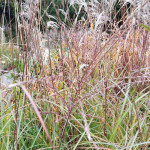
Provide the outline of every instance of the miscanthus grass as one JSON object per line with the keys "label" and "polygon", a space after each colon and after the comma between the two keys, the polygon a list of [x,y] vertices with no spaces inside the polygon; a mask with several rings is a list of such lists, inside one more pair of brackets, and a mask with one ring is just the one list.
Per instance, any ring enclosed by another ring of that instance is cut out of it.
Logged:
{"label": "miscanthus grass", "polygon": [[[13,58],[15,53],[15,59],[10,62],[7,70],[1,69],[2,74],[10,70],[13,83],[5,86],[1,80],[0,101],[0,146],[2,150],[5,149],[60,149],[64,150],[89,149],[126,150],[140,149],[145,150],[150,148],[150,121],[150,66],[149,33],[147,29],[139,24],[149,25],[148,20],[142,18],[137,16],[137,12],[148,12],[149,1],[136,1],[127,8],[127,1],[83,1],[67,1],[67,9],[58,8],[58,1],[51,1],[48,7],[53,6],[56,10],[57,17],[47,13],[47,8],[44,13],[49,16],[49,21],[44,23],[41,11],[42,1],[23,1],[20,6],[18,1],[14,1],[16,13],[16,39],[9,39],[12,50],[11,53],[6,53],[10,46],[1,47],[1,56]],[[68,11],[70,7],[74,8],[76,13],[74,20],[70,22]],[[60,16],[61,12],[69,23],[67,25],[62,20]],[[117,18],[119,13],[122,17],[120,21]],[[116,10],[116,4],[120,5],[119,10]],[[80,12],[84,12],[80,20]],[[4,61],[2,57],[0,61]]]}

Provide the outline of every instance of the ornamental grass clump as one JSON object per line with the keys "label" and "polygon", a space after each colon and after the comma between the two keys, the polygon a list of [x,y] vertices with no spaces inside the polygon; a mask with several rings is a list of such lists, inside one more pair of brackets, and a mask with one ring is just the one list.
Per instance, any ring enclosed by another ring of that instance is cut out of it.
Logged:
{"label": "ornamental grass clump", "polygon": [[[123,1],[95,1],[91,0],[88,2],[78,1],[68,1],[66,7],[63,2],[55,1],[51,1],[43,13],[42,9],[42,5],[46,4],[46,1],[24,1],[21,10],[16,27],[18,35],[16,38],[20,52],[18,65],[12,71],[13,84],[9,85],[0,91],[0,146],[4,149],[69,149],[130,149],[148,149],[150,144],[149,140],[150,136],[149,112],[150,102],[150,77],[149,46],[150,42],[149,33],[145,28],[134,23],[133,14],[137,11],[135,6],[131,6],[135,9],[125,13],[126,5]],[[56,13],[54,17],[49,13],[49,7],[54,9]],[[75,14],[71,21],[69,12],[70,8]],[[43,19],[45,14],[49,18],[48,22]],[[19,3],[15,1],[15,7],[19,7]],[[11,39],[13,44],[15,45],[14,39]],[[64,20],[61,19],[64,14]]]}

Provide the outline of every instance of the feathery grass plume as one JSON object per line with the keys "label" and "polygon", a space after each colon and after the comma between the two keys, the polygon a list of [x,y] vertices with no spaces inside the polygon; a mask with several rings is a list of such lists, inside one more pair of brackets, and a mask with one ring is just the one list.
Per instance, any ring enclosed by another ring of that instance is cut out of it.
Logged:
{"label": "feathery grass plume", "polygon": [[91,29],[92,28],[96,30],[97,30],[98,26],[102,31],[104,24],[105,24],[109,21],[111,24],[112,19],[111,17],[114,10],[114,7],[117,1],[117,0],[108,1],[104,0],[99,1],[95,0],[91,0],[87,2],[86,1],[76,0],[71,0],[70,2],[70,6],[74,6],[76,8],[75,6],[77,5],[79,6],[79,10],[75,13],[77,14],[76,18],[74,22],[74,27],[77,23],[77,20],[81,10],[83,9],[86,13],[86,15],[82,17],[82,20],[85,20],[90,22]]}
{"label": "feathery grass plume", "polygon": [[126,2],[130,3],[133,11],[136,9],[136,13],[134,13],[134,16],[136,20],[140,23],[142,23],[146,25],[150,25],[150,19],[149,21],[150,15],[150,4],[149,0],[145,1],[146,0],[137,0],[129,1],[131,0],[126,0]]}

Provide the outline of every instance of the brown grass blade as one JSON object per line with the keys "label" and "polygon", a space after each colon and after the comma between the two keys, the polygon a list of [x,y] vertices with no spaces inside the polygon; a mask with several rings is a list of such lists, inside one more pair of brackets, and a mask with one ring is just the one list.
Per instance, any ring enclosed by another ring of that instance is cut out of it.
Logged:
{"label": "brown grass blade", "polygon": [[51,138],[45,125],[40,113],[36,106],[36,105],[30,94],[27,90],[25,86],[21,85],[21,87],[28,98],[34,109],[38,117],[45,132],[47,136],[47,137],[49,140],[51,144],[52,145],[53,145],[52,142]]}

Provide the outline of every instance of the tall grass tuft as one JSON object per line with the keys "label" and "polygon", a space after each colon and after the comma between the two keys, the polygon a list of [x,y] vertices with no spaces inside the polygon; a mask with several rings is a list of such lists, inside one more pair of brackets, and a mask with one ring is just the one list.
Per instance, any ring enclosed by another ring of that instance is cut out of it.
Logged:
{"label": "tall grass tuft", "polygon": [[[150,148],[150,133],[149,113],[150,103],[150,52],[149,48],[150,40],[148,30],[139,24],[149,25],[145,18],[143,20],[136,17],[137,12],[143,10],[148,10],[149,1],[142,1],[137,5],[132,4],[127,6],[127,2],[114,0],[110,1],[103,0],[99,1],[91,0],[87,2],[86,1],[72,0],[67,2],[67,8],[63,9],[60,5],[65,6],[63,0],[61,3],[57,0],[52,0],[42,15],[42,4],[45,0],[30,1],[26,0],[20,2],[14,1],[16,25],[15,39],[10,35],[11,51],[8,55],[6,52],[10,47],[6,46],[2,51],[8,57],[13,57],[11,63],[1,71],[4,76],[6,71],[11,73],[12,84],[1,86],[0,97],[0,148],[5,149],[69,149],[110,149],[108,150],[116,149],[125,150],[140,149],[145,150]],[[56,16],[47,13],[50,6],[56,10]],[[69,8],[74,9],[75,14],[71,21],[69,12]],[[46,14],[49,20],[44,21],[43,16]],[[64,14],[64,20],[61,19]]]}

